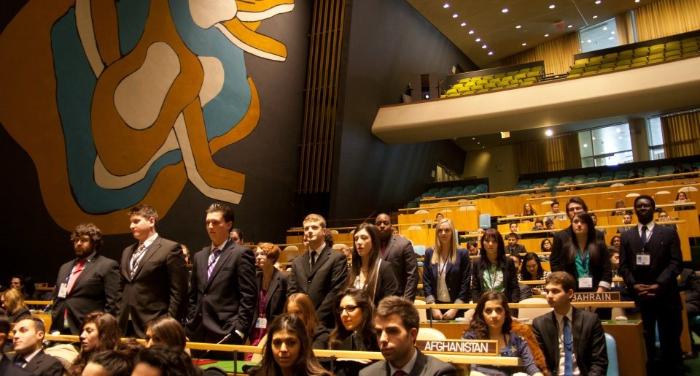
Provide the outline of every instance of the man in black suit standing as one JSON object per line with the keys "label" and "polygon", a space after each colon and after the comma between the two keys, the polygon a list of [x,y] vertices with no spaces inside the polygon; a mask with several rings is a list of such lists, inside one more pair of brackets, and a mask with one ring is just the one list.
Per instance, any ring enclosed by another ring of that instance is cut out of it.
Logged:
{"label": "man in black suit standing", "polygon": [[187,271],[181,246],[177,243],[159,236],[155,227],[158,217],[155,208],[147,205],[140,205],[130,209],[130,227],[133,236],[138,242],[125,248],[122,255],[120,270],[123,289],[122,299],[119,311],[119,324],[126,335],[144,338],[147,323],[161,316],[168,315],[178,320],[182,319],[186,313],[187,295]]}
{"label": "man in black suit standing", "polygon": [[[668,372],[673,375],[682,374],[682,353],[680,345],[680,335],[682,330],[681,311],[681,302],[676,278],[682,272],[682,259],[679,236],[674,228],[656,225],[653,220],[655,201],[648,195],[639,195],[634,202],[634,210],[638,220],[638,226],[624,232],[621,236],[620,262],[619,271],[641,311],[647,354],[647,370],[650,375]],[[660,342],[660,363],[655,360],[656,351],[655,344],[657,322]]]}
{"label": "man in black suit standing", "polygon": [[7,376],[32,376],[32,373],[19,367],[15,366],[9,358],[5,356],[4,351],[6,339],[7,339],[11,325],[9,319],[5,316],[0,316],[0,375]]}
{"label": "man in black suit standing", "polygon": [[15,354],[12,360],[13,364],[18,367],[30,372],[35,375],[48,376],[62,376],[64,371],[63,367],[59,360],[49,355],[45,354],[42,348],[42,344],[45,334],[45,327],[43,321],[37,318],[30,318],[21,320],[15,324],[12,330],[13,334],[13,347]]}
{"label": "man in black suit standing", "polygon": [[360,371],[360,376],[394,376],[398,375],[409,376],[435,376],[458,375],[457,371],[454,366],[422,353],[415,347],[419,326],[419,315],[412,303],[405,299],[395,296],[385,297],[378,305],[374,317],[374,325],[380,349],[385,360],[376,362]]}
{"label": "man in black suit standing", "polygon": [[308,242],[308,251],[296,257],[292,262],[292,268],[289,280],[289,294],[300,292],[309,295],[315,306],[319,322],[329,329],[335,327],[335,321],[333,313],[333,306],[337,295],[341,289],[347,286],[347,264],[346,257],[340,252],[335,252],[325,243],[325,231],[326,223],[324,218],[317,214],[308,214],[303,222],[305,242]]}
{"label": "man in black suit standing", "polygon": [[390,216],[385,213],[381,213],[375,219],[375,225],[379,231],[380,243],[380,251],[382,259],[392,263],[394,267],[394,271],[399,284],[398,296],[402,296],[412,302],[415,299],[418,281],[417,259],[412,244],[405,238],[399,235],[393,234],[393,228]]}
{"label": "man in black suit standing", "polygon": [[576,285],[574,277],[566,272],[558,271],[550,274],[546,281],[545,291],[548,304],[553,308],[552,312],[545,314],[534,319],[532,329],[543,352],[549,369],[553,375],[569,376],[573,375],[606,376],[608,363],[605,338],[601,323],[596,314],[575,308],[570,304]]}
{"label": "man in black suit standing", "polygon": [[234,216],[233,210],[230,206],[219,203],[212,203],[206,211],[206,227],[211,243],[194,256],[189,299],[190,304],[186,328],[189,337],[195,341],[215,343],[243,344],[252,326],[257,299],[257,293],[254,255],[251,249],[238,244],[230,239],[230,232],[233,226]]}
{"label": "man in black suit standing", "polygon": [[89,313],[95,311],[101,311],[111,314],[116,317],[121,291],[119,268],[119,264],[115,261],[98,254],[103,242],[100,229],[92,223],[78,225],[70,236],[76,258],[62,265],[59,270],[53,295],[52,316],[52,331],[58,331],[64,334],[80,334],[83,318]]}

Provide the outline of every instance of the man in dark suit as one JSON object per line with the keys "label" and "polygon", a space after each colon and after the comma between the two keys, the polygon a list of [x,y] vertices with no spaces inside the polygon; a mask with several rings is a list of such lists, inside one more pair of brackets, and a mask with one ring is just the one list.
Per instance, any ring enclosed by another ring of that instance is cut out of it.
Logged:
{"label": "man in dark suit", "polygon": [[300,292],[308,295],[314,304],[319,321],[327,328],[335,328],[335,322],[333,311],[333,306],[337,295],[347,284],[347,265],[346,258],[342,253],[333,251],[325,242],[324,230],[326,226],[325,218],[317,214],[308,214],[303,222],[305,241],[308,241],[308,251],[296,257],[292,262],[292,268],[289,280],[289,294]]}
{"label": "man in dark suit", "polygon": [[512,232],[506,235],[507,244],[505,248],[506,254],[520,257],[520,253],[527,253],[526,249],[523,245],[518,243],[520,237],[516,232]]}
{"label": "man in dark suit", "polygon": [[[571,225],[566,228],[558,232],[554,233],[554,239],[550,256],[551,271],[563,271],[565,266],[563,257],[564,246],[571,238],[574,232]],[[588,208],[584,200],[579,197],[571,197],[566,204],[566,213],[571,221],[573,220],[574,216],[580,213],[588,212]],[[601,230],[596,230],[596,240],[604,240],[605,235]]]}
{"label": "man in dark suit", "polygon": [[206,211],[206,228],[212,244],[194,255],[189,298],[189,310],[186,328],[189,337],[193,340],[201,342],[243,344],[252,326],[256,307],[257,296],[254,254],[250,249],[231,241],[229,233],[233,227],[234,215],[233,210],[230,206],[214,202]]}
{"label": "man in dark suit", "polygon": [[159,236],[155,227],[158,217],[156,210],[149,205],[139,205],[130,210],[130,227],[133,236],[138,242],[125,248],[122,255],[120,270],[123,289],[122,299],[119,311],[119,324],[126,335],[144,338],[147,323],[161,316],[168,315],[178,320],[182,319],[186,313],[187,295],[187,271],[181,246],[177,243]]}
{"label": "man in dark suit", "polygon": [[412,302],[415,299],[418,281],[417,259],[412,244],[405,238],[399,235],[393,234],[393,228],[389,214],[381,213],[375,219],[375,225],[379,231],[380,245],[380,250],[382,259],[392,263],[399,286],[399,290],[397,294]]}
{"label": "man in dark suit", "polygon": [[5,344],[10,328],[10,323],[9,319],[5,316],[0,316],[0,375],[7,376],[30,376],[33,374],[28,371],[18,367],[14,365],[10,359],[5,356],[4,352]]}
{"label": "man in dark suit", "polygon": [[15,324],[12,330],[13,334],[13,347],[15,354],[12,360],[13,364],[35,375],[48,376],[63,376],[64,369],[60,361],[53,357],[44,353],[41,345],[45,335],[45,327],[43,321],[37,318],[30,318],[19,321]]}
{"label": "man in dark suit", "polygon": [[[682,272],[682,259],[679,236],[674,228],[655,224],[653,220],[655,202],[650,196],[642,195],[634,200],[634,210],[638,220],[638,226],[622,233],[619,271],[641,311],[647,352],[647,368],[649,374],[655,374],[663,371],[673,375],[682,374],[682,354],[680,345],[681,323],[681,302],[676,278]],[[657,322],[660,342],[661,358],[658,364],[655,359],[656,352],[655,343]]]}
{"label": "man in dark suit", "polygon": [[52,330],[74,335],[80,334],[83,318],[89,313],[95,311],[102,311],[111,314],[116,317],[121,291],[119,264],[115,261],[97,254],[102,244],[102,235],[100,229],[92,223],[78,225],[71,235],[76,258],[64,264],[60,267],[53,296],[52,319]]}
{"label": "man in dark suit", "polygon": [[360,371],[361,376],[389,376],[400,375],[421,376],[458,375],[457,370],[451,365],[424,354],[414,347],[419,328],[419,315],[413,304],[405,299],[395,296],[389,296],[380,302],[375,312],[374,325],[380,349],[385,360],[376,362]]}
{"label": "man in dark suit", "polygon": [[601,375],[606,375],[608,363],[605,338],[601,323],[596,314],[575,308],[571,304],[576,282],[573,276],[565,272],[559,271],[551,273],[547,279],[545,288],[548,304],[553,308],[552,312],[545,314],[534,319],[532,326],[536,338],[545,356],[547,365],[552,374],[568,376],[575,374],[594,376]]}

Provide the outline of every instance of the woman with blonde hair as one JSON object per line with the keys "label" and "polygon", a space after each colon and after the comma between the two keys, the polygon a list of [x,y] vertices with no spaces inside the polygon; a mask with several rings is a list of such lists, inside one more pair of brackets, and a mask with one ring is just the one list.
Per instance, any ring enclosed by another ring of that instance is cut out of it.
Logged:
{"label": "woman with blonde hair", "polygon": [[[466,250],[458,248],[457,237],[453,222],[448,219],[442,219],[436,227],[435,247],[426,249],[423,277],[424,290],[426,298],[426,303],[460,304],[469,302],[470,260]],[[432,314],[432,318],[438,320],[442,319],[449,320],[454,319],[460,311],[456,309],[445,310],[433,309],[428,313]]]}
{"label": "woman with blonde hair", "polygon": [[24,302],[24,298],[21,291],[17,289],[11,288],[0,294],[0,303],[5,311],[11,324],[13,324],[27,318],[31,318],[31,313]]}

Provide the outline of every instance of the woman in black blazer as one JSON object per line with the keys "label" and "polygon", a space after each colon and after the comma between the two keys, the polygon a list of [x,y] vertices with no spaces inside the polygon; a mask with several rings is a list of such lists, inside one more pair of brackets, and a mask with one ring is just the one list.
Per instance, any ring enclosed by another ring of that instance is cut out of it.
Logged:
{"label": "woman in black blazer", "polygon": [[504,243],[502,235],[496,229],[489,229],[485,231],[481,241],[480,259],[474,261],[472,268],[471,287],[471,298],[473,302],[478,302],[483,292],[491,291],[502,292],[507,298],[509,303],[514,303],[519,301],[520,291],[518,286],[517,273],[515,266],[512,260],[506,256]]}
{"label": "woman in black blazer", "polygon": [[[443,219],[436,225],[436,236],[434,248],[429,248],[425,251],[423,278],[423,284],[426,303],[460,304],[467,303],[469,296],[469,285],[470,265],[467,250],[458,249],[455,227],[451,220]],[[460,310],[454,309],[446,310],[434,309],[430,311],[433,319],[442,319],[449,320],[453,319],[459,314]]]}
{"label": "woman in black blazer", "polygon": [[354,239],[352,257],[352,265],[348,277],[348,287],[365,290],[370,299],[376,306],[382,298],[392,295],[399,295],[399,289],[397,279],[392,264],[383,260],[380,256],[380,245],[378,231],[375,225],[367,223],[363,223],[356,227],[353,233]]}
{"label": "woman in black blazer", "polygon": [[596,231],[591,216],[586,213],[578,213],[572,219],[572,225],[565,231],[569,232],[568,239],[563,243],[561,261],[559,265],[553,266],[553,271],[565,271],[574,276],[577,282],[575,291],[594,292],[605,292],[610,288],[612,279],[612,271],[609,254],[605,242],[596,235]]}
{"label": "woman in black blazer", "polygon": [[257,270],[256,277],[256,281],[258,296],[255,314],[255,321],[251,330],[250,341],[253,346],[257,345],[262,338],[266,333],[266,329],[275,317],[283,312],[288,293],[288,281],[286,273],[278,270],[274,265],[277,261],[281,252],[279,247],[271,243],[260,243],[255,250],[255,261]]}

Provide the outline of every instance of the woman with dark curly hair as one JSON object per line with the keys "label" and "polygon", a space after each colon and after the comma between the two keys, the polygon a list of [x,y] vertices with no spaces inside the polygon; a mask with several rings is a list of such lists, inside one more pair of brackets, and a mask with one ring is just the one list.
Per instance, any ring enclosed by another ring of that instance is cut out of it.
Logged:
{"label": "woman with dark curly hair", "polygon": [[493,340],[497,341],[501,356],[514,357],[520,358],[520,367],[506,367],[471,365],[471,375],[483,374],[496,376],[501,375],[505,376],[518,372],[525,372],[529,375],[541,376],[542,373],[535,363],[532,353],[527,343],[523,338],[512,332],[511,327],[513,321],[509,309],[507,300],[503,293],[490,291],[483,294],[478,302],[468,330],[462,338],[470,339]]}
{"label": "woman with dark curly hair", "polygon": [[303,322],[295,315],[282,314],[274,319],[268,329],[268,340],[264,347],[262,360],[259,368],[254,374],[260,376],[278,375],[289,376],[329,376],[333,375],[320,365],[313,352],[310,340]]}
{"label": "woman with dark curly hair", "polygon": [[96,353],[108,350],[114,350],[120,342],[121,332],[116,318],[110,314],[98,311],[88,314],[84,319],[80,336],[81,344],[80,353],[71,366],[68,373],[71,375],[81,375],[91,356]]}

